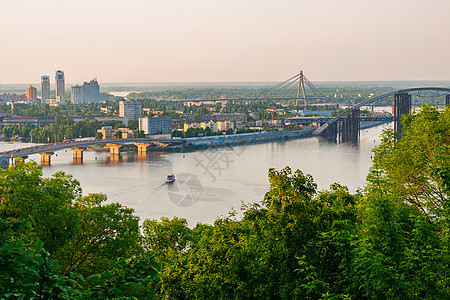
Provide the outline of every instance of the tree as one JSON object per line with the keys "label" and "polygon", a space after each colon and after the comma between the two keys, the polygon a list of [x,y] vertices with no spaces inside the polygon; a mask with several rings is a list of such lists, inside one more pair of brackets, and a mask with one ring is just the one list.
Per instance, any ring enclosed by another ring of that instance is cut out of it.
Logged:
{"label": "tree", "polygon": [[118,130],[114,133],[114,137],[117,139],[123,138],[122,137],[122,132],[119,130]]}
{"label": "tree", "polygon": [[159,222],[146,220],[144,224],[144,239],[149,247],[161,255],[162,265],[161,282],[158,287],[167,298],[240,298],[306,298],[343,297],[351,292],[346,288],[351,278],[352,249],[351,245],[356,221],[355,198],[349,194],[345,187],[334,184],[330,192],[316,194],[316,186],[311,176],[298,171],[293,174],[289,167],[279,171],[269,170],[270,189],[262,203],[243,207],[244,218],[237,220],[235,212],[231,212],[230,216],[217,219],[213,225],[198,224],[192,231],[188,229],[184,220],[176,218],[171,220],[164,218]]}
{"label": "tree", "polygon": [[370,298],[417,298],[444,299],[450,296],[447,274],[450,264],[449,239],[449,193],[448,184],[450,145],[450,111],[448,107],[442,111],[423,104],[420,112],[402,118],[403,135],[400,140],[391,128],[384,131],[381,145],[375,149],[374,164],[367,178],[369,183],[365,190],[365,196],[360,203],[358,215],[359,220],[354,265],[356,276],[355,285],[360,287],[361,295]]}
{"label": "tree", "polygon": [[[381,145],[375,149],[374,165],[372,174],[379,174],[386,179],[381,181],[382,188],[393,193],[420,211],[432,221],[444,216],[444,204],[449,195],[445,188],[441,170],[450,170],[450,115],[449,107],[442,111],[424,104],[419,113],[403,117],[403,137],[397,141],[396,133],[391,129],[387,129],[383,132]],[[369,175],[369,182],[376,180]]]}
{"label": "tree", "polygon": [[66,299],[73,299],[80,296],[80,292],[73,288],[79,284],[76,281],[55,272],[49,253],[43,247],[43,242],[30,236],[26,236],[26,231],[33,226],[29,221],[8,221],[0,219],[0,295],[5,299],[47,299],[51,298]]}
{"label": "tree", "polygon": [[129,257],[140,252],[139,218],[133,214],[134,210],[123,207],[119,203],[105,204],[106,196],[102,194],[91,194],[87,196],[80,197],[73,203],[81,230],[78,230],[55,255],[58,259],[65,275],[74,270],[85,275],[95,273],[100,273],[113,265],[117,257]]}
{"label": "tree", "polygon": [[102,132],[96,132],[95,137],[95,139],[102,139],[103,137],[103,136]]}
{"label": "tree", "polygon": [[143,130],[135,130],[133,134],[134,138],[145,138],[145,135]]}

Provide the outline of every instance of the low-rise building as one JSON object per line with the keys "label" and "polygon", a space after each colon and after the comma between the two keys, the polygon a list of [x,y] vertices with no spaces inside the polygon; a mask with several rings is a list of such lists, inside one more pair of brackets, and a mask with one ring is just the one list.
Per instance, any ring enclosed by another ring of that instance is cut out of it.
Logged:
{"label": "low-rise building", "polygon": [[205,128],[211,128],[209,129],[213,132],[218,132],[218,127],[217,123],[216,123],[212,121],[208,122],[202,122],[200,125],[203,130],[207,129]]}
{"label": "low-rise building", "polygon": [[192,122],[194,123],[185,123],[183,127],[183,131],[185,132],[190,128],[201,128],[201,124],[197,122]]}
{"label": "low-rise building", "polygon": [[211,116],[211,120],[216,121],[233,121],[231,122],[241,121],[246,122],[247,120],[247,115],[243,113],[213,113]]}
{"label": "low-rise building", "polygon": [[105,126],[100,129],[97,130],[98,133],[99,131],[102,135],[102,139],[111,139],[115,138],[114,135],[117,130],[113,129],[113,127],[111,126]]}
{"label": "low-rise building", "polygon": [[30,125],[37,125],[37,126],[53,124],[55,123],[55,118],[53,117],[31,117],[17,116],[13,116],[11,117],[4,117],[3,120],[3,125],[15,125],[19,126]]}
{"label": "low-rise building", "polygon": [[118,129],[121,133],[121,138],[123,139],[127,139],[131,138],[130,139],[134,137],[134,135],[133,130],[132,130],[128,128],[118,128]]}
{"label": "low-rise building", "polygon": [[223,121],[225,122],[218,121],[220,122],[217,122],[218,131],[227,131],[229,129],[234,129],[234,123],[229,121]]}
{"label": "low-rise building", "polygon": [[226,131],[226,130],[230,129],[234,129],[234,123],[229,121],[220,121],[218,122],[210,121],[208,122],[203,122],[199,123],[197,122],[189,123],[185,123],[183,127],[183,131],[185,132],[190,128],[202,128],[204,131],[206,128],[210,128],[212,132]]}
{"label": "low-rise building", "polygon": [[94,118],[100,122],[111,122],[109,121],[115,122],[119,122],[125,125],[127,124],[127,120],[123,117],[111,116],[100,116],[98,117]]}

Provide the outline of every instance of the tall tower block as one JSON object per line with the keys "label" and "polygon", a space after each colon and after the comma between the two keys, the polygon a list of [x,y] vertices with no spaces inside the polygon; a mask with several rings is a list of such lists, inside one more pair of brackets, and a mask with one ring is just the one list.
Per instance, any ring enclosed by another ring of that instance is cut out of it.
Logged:
{"label": "tall tower block", "polygon": [[41,76],[41,102],[43,103],[47,103],[50,98],[50,77],[46,75],[42,75],[44,76]]}
{"label": "tall tower block", "polygon": [[57,70],[55,76],[55,81],[56,101],[59,102],[64,102],[65,96],[65,79],[64,72],[60,70]]}

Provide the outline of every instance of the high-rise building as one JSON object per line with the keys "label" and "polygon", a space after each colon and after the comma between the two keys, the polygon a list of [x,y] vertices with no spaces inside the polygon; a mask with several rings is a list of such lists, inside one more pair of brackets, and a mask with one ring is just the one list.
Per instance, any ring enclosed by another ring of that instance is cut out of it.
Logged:
{"label": "high-rise building", "polygon": [[83,98],[84,103],[98,103],[100,102],[99,91],[99,85],[96,79],[94,79],[89,82],[84,82],[82,86],[82,90]]}
{"label": "high-rise building", "polygon": [[94,102],[95,103],[99,103],[100,101],[99,90],[99,85],[96,79],[94,79],[89,82],[84,82],[82,86],[77,85],[72,87],[71,102],[74,104],[90,103]]}
{"label": "high-rise building", "polygon": [[64,72],[60,70],[57,70],[55,76],[55,81],[56,101],[59,102],[64,102],[65,96],[65,79]]}
{"label": "high-rise building", "polygon": [[49,101],[50,97],[50,77],[46,75],[42,76],[41,77],[41,89],[42,93],[41,98],[42,103],[46,103]]}
{"label": "high-rise building", "polygon": [[37,89],[34,87],[30,85],[27,89],[26,95],[27,95],[28,100],[32,102],[36,102],[37,100]]}
{"label": "high-rise building", "polygon": [[127,100],[123,100],[119,101],[119,116],[126,118],[128,120],[136,120],[141,117],[142,113],[142,104],[133,99],[125,99]]}
{"label": "high-rise building", "polygon": [[71,87],[71,100],[72,104],[82,104],[83,102],[83,97],[82,90],[81,86],[77,85]]}
{"label": "high-rise building", "polygon": [[139,130],[143,130],[145,135],[146,134],[154,135],[159,134],[171,134],[172,132],[172,117],[152,117],[154,118],[145,117],[143,118],[139,118]]}

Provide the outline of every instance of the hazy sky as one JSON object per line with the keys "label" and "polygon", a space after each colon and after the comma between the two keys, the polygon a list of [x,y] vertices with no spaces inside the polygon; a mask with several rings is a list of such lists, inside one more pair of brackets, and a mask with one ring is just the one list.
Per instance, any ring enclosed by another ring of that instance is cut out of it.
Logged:
{"label": "hazy sky", "polygon": [[52,0],[0,0],[0,83],[38,83],[42,74],[50,75],[53,86],[55,70],[63,69],[68,83],[87,81],[95,77],[101,82],[226,82],[249,81],[283,81],[302,69],[311,81],[378,80],[450,80],[450,0],[249,0],[80,0],[74,1]]}

